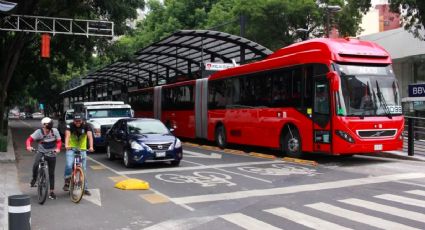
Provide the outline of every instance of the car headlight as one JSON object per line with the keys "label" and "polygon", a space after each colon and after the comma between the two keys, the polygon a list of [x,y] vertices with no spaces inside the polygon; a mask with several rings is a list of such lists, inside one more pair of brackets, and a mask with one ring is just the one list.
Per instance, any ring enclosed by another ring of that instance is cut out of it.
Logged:
{"label": "car headlight", "polygon": [[132,141],[131,144],[131,148],[138,151],[143,150],[144,150],[144,147],[142,145],[135,141]]}
{"label": "car headlight", "polygon": [[153,152],[152,148],[147,145],[143,143],[141,143],[141,146],[146,150],[149,152]]}
{"label": "car headlight", "polygon": [[177,137],[176,139],[175,148],[180,148],[182,146],[181,142]]}
{"label": "car headlight", "polygon": [[99,128],[94,128],[94,136],[97,137],[101,137],[101,129]]}

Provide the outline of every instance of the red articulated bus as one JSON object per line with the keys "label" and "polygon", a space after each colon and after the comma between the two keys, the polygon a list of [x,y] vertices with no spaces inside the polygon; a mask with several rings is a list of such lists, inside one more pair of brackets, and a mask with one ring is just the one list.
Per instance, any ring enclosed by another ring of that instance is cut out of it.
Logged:
{"label": "red articulated bus", "polygon": [[204,138],[215,142],[223,148],[229,143],[260,146],[280,149],[288,155],[297,156],[305,152],[317,152],[338,155],[349,155],[394,150],[402,148],[402,131],[404,123],[398,85],[392,69],[390,56],[383,48],[371,42],[347,38],[345,39],[315,39],[291,45],[277,51],[262,61],[247,64],[217,72],[206,78],[147,88],[130,92],[130,99],[137,116],[156,117],[174,129],[177,136],[192,138]]}

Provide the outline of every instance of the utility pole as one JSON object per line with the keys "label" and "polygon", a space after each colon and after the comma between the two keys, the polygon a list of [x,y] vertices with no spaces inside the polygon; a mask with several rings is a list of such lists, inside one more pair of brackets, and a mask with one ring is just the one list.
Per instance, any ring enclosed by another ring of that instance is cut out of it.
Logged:
{"label": "utility pole", "polygon": [[319,5],[319,8],[321,8],[325,9],[326,13],[326,37],[329,38],[330,36],[330,29],[331,25],[330,21],[331,13],[335,13],[341,11],[341,7],[338,5]]}
{"label": "utility pole", "polygon": [[245,35],[246,18],[247,17],[243,14],[241,14],[240,17],[240,37],[244,37]]}

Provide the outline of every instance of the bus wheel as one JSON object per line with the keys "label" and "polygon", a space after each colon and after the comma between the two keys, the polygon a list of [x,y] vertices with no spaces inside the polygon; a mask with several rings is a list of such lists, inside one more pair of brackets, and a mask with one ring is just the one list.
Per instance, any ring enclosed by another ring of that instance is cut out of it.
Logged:
{"label": "bus wheel", "polygon": [[223,125],[221,125],[216,128],[215,137],[215,139],[217,146],[223,149],[226,147],[227,143],[226,133],[225,128]]}
{"label": "bus wheel", "polygon": [[286,127],[289,129],[282,141],[283,141],[282,146],[285,153],[287,155],[291,157],[300,157],[302,156],[301,145],[301,138],[297,129],[296,128],[292,128],[289,126]]}

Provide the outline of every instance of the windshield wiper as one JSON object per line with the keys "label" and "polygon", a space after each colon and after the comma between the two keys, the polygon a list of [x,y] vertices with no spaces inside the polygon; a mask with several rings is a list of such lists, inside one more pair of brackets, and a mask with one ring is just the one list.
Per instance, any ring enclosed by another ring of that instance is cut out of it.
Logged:
{"label": "windshield wiper", "polygon": [[377,91],[378,97],[381,103],[382,108],[383,107],[386,114],[391,120],[392,118],[392,116],[390,111],[387,105],[385,98],[383,96],[381,91],[379,87],[378,81],[376,81],[377,89]]}

